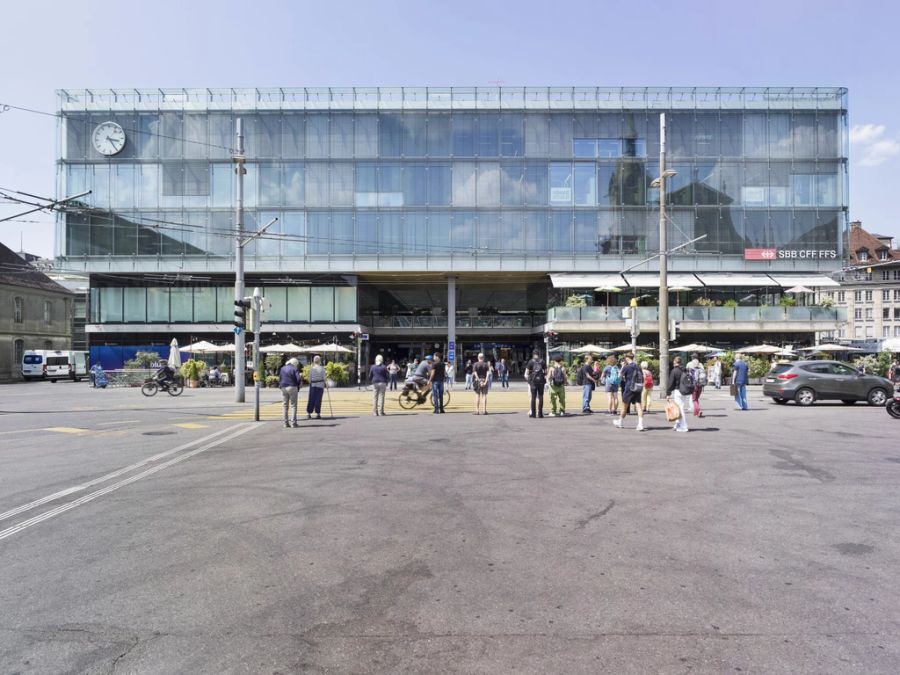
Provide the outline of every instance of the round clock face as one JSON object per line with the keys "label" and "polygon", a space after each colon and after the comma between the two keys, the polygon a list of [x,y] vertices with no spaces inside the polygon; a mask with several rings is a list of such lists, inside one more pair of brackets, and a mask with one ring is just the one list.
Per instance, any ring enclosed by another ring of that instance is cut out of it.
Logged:
{"label": "round clock face", "polygon": [[124,148],[126,140],[125,132],[119,124],[111,121],[107,121],[100,124],[96,127],[92,135],[92,140],[94,148],[102,155],[111,156],[117,154]]}

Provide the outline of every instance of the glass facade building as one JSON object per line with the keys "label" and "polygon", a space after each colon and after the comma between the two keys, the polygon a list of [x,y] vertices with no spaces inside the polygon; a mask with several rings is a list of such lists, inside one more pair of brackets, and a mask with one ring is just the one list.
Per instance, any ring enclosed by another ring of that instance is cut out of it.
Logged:
{"label": "glass facade building", "polygon": [[[705,235],[672,263],[674,269],[741,272],[761,265],[744,259],[747,249],[833,251],[835,256],[774,259],[766,263],[769,271],[826,272],[840,261],[847,218],[847,91],[841,88],[501,88],[216,89],[59,91],[58,195],[92,192],[73,208],[67,208],[58,221],[57,255],[87,272],[224,274],[232,270],[234,223],[234,173],[235,119],[241,118],[245,136],[245,229],[253,231],[277,217],[277,223],[246,249],[247,270],[262,275],[343,275],[397,273],[509,273],[619,271],[658,251],[658,191],[659,112],[667,113],[667,165],[678,173],[666,183],[670,247]],[[91,140],[96,127],[107,120],[121,125],[127,139],[120,153],[101,155]],[[333,284],[331,321],[349,319],[349,304],[336,301],[341,282]],[[181,298],[171,299],[171,319],[189,316]],[[292,316],[292,301],[286,297],[285,318]],[[147,321],[155,301],[145,297]],[[311,317],[308,309],[298,309],[296,317]],[[202,320],[217,320],[207,308]],[[218,300],[200,303],[216,309]]]}

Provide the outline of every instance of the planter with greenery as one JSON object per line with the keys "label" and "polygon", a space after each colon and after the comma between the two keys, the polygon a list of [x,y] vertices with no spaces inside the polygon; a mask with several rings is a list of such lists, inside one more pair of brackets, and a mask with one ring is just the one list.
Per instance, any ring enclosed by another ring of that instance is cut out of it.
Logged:
{"label": "planter with greenery", "polygon": [[183,379],[188,382],[191,388],[195,388],[199,386],[199,382],[200,376],[206,365],[202,361],[190,359],[183,363],[180,369],[180,372]]}
{"label": "planter with greenery", "polygon": [[155,363],[161,360],[161,358],[159,354],[155,352],[148,352],[140,351],[136,353],[134,358],[125,362],[123,367],[126,369],[150,369],[153,363]]}
{"label": "planter with greenery", "polygon": [[793,307],[797,305],[796,299],[788,296],[782,296],[779,301],[779,306],[785,308],[789,307]]}
{"label": "planter with greenery", "polygon": [[278,388],[279,382],[279,376],[275,375],[268,375],[265,379],[265,388]]}

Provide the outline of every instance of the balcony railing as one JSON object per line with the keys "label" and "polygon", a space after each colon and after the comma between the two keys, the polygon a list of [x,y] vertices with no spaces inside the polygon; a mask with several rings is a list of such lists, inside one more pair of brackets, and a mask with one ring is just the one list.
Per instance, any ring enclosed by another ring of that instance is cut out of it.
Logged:
{"label": "balcony railing", "polygon": [[[456,328],[515,329],[513,328],[525,328],[530,329],[541,326],[544,322],[543,316],[539,314],[497,314],[499,315],[457,316],[456,321]],[[360,317],[360,322],[368,328],[415,329],[445,329],[447,325],[447,316],[417,315],[395,315],[391,316],[381,315],[366,315]]]}
{"label": "balcony railing", "polygon": [[[843,322],[847,320],[847,308],[757,306],[719,307],[675,306],[669,308],[669,318],[680,321],[713,322],[809,322],[818,321]],[[623,321],[622,307],[591,306],[593,307],[555,307],[547,310],[547,321],[560,322],[572,321],[589,322]],[[638,316],[640,321],[658,321],[658,307],[638,307]]]}

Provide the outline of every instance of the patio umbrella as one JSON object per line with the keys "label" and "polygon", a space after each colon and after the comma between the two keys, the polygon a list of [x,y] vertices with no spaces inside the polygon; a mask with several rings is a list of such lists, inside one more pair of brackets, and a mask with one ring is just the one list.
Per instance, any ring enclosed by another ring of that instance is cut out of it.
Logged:
{"label": "patio umbrella", "polygon": [[813,293],[813,290],[801,285],[799,285],[788,289],[784,292],[792,294],[809,293]]}
{"label": "patio umbrella", "polygon": [[669,349],[670,351],[683,352],[692,352],[701,353],[718,352],[719,350],[715,348],[710,347],[699,344],[691,344],[686,346]]}
{"label": "patio umbrella", "polygon": [[671,287],[668,287],[668,292],[676,292],[676,306],[680,306],[680,293],[692,290],[691,288],[684,286],[675,286]]}
{"label": "patio umbrella", "polygon": [[605,354],[611,351],[608,349],[602,348],[596,345],[592,344],[588,344],[581,347],[569,350],[571,353],[582,354]]}
{"label": "patio umbrella", "polygon": [[268,345],[260,348],[260,353],[284,353],[283,345],[279,344],[275,344],[273,345]]}
{"label": "patio umbrella", "polygon": [[303,348],[303,353],[309,353],[332,354],[345,353],[352,354],[353,351],[335,343],[326,343],[309,347]]}
{"label": "patio umbrella", "polygon": [[900,338],[890,338],[883,341],[881,347],[882,351],[900,352]]}
{"label": "patio umbrella", "polygon": [[606,292],[606,305],[609,306],[609,293],[617,293],[621,292],[621,288],[611,285],[607,285],[593,289],[597,292]]}
{"label": "patio umbrella", "polygon": [[[612,349],[607,351],[623,353],[632,351],[632,345],[629,343]],[[655,349],[651,347],[645,346],[634,346],[635,351],[645,351],[643,352],[655,351]]]}
{"label": "patio umbrella", "polygon": [[812,347],[801,348],[800,351],[820,352],[824,353],[845,352],[861,352],[865,350],[844,345],[830,344],[825,344],[823,345],[816,345]]}
{"label": "patio umbrella", "polygon": [[217,346],[205,340],[203,340],[193,343],[182,348],[182,351],[201,354],[209,353],[213,353],[218,350]]}
{"label": "patio umbrella", "polygon": [[287,344],[280,345],[283,353],[302,353],[305,349],[296,344],[292,343],[285,343]]}
{"label": "patio umbrella", "polygon": [[180,368],[181,364],[181,359],[177,339],[173,338],[170,344],[170,351],[168,361],[168,365],[175,369]]}
{"label": "patio umbrella", "polygon": [[736,352],[744,354],[774,354],[782,351],[782,348],[771,345],[761,344],[736,350]]}

